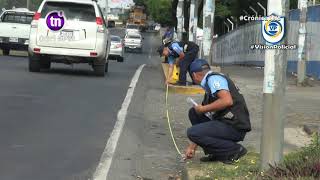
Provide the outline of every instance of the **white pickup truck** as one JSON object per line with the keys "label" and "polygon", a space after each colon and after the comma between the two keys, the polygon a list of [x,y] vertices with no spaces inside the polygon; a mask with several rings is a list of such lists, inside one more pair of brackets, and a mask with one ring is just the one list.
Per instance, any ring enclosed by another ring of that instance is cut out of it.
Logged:
{"label": "white pickup truck", "polygon": [[144,38],[140,35],[142,34],[136,33],[128,32],[130,33],[126,34],[124,41],[125,51],[132,50],[138,50],[141,54],[142,52],[143,44],[143,40]]}
{"label": "white pickup truck", "polygon": [[3,55],[9,55],[11,49],[12,50],[28,50],[30,27],[32,25],[30,25],[34,15],[34,12],[27,10],[29,9],[20,8],[16,8],[18,9],[6,10],[1,14],[0,19],[0,49],[2,49],[3,53]]}

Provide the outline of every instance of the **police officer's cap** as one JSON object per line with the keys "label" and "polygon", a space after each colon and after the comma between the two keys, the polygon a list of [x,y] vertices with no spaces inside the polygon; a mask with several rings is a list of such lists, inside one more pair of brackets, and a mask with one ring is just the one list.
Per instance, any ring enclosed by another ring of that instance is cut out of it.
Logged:
{"label": "police officer's cap", "polygon": [[210,70],[210,66],[208,62],[204,59],[196,59],[191,63],[190,68],[190,72],[193,73],[200,72],[204,70]]}

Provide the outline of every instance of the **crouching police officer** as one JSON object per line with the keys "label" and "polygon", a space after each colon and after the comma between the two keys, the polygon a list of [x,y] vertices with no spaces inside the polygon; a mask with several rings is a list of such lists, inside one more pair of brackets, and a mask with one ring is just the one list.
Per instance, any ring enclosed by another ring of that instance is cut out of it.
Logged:
{"label": "crouching police officer", "polygon": [[[186,158],[188,159],[192,158],[197,147],[198,146],[202,147],[207,156],[200,159],[202,161],[220,161],[229,164],[233,162],[246,154],[247,150],[236,142],[243,141],[247,132],[251,131],[251,128],[249,114],[244,97],[240,94],[239,90],[232,80],[222,74],[211,71],[209,65],[206,60],[198,59],[191,63],[190,69],[195,83],[200,85],[205,91],[205,97],[202,104],[191,108],[189,112],[189,118],[193,126],[187,130],[187,136],[192,142],[186,150]],[[208,111],[210,115],[208,118]]]}
{"label": "crouching police officer", "polygon": [[193,42],[187,41],[189,42],[171,42],[161,46],[158,50],[158,51],[161,57],[162,56],[168,57],[168,61],[170,62],[175,61],[176,58],[179,58],[177,62],[174,62],[180,67],[179,82],[175,85],[186,85],[187,81],[186,75],[190,68],[190,64],[197,58],[199,50],[199,46]]}

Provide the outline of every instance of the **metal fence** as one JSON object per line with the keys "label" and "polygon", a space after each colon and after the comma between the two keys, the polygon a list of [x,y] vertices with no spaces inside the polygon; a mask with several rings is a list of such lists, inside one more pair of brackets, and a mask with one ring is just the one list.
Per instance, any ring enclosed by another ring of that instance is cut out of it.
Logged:
{"label": "metal fence", "polygon": [[[235,64],[259,66],[264,66],[265,56],[265,50],[251,50],[249,45],[256,44],[265,44],[261,31],[261,22],[251,22],[225,35],[220,37],[213,42],[213,51],[212,60],[213,64],[226,65],[231,64]],[[320,6],[314,6],[308,8],[306,48],[307,64],[307,71],[308,75],[313,76],[320,79]],[[291,10],[289,17],[289,29],[287,32],[288,40],[288,44],[298,44],[298,37],[300,10]],[[298,54],[298,50],[288,50],[288,72],[296,72],[297,68]]]}

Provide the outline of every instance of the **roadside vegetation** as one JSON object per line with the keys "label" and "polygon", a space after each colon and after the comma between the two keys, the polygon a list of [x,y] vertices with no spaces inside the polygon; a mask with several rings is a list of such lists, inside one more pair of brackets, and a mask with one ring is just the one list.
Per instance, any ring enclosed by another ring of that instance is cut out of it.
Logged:
{"label": "roadside vegetation", "polygon": [[247,155],[238,161],[233,165],[225,165],[221,163],[202,163],[198,164],[194,163],[187,168],[194,169],[201,169],[201,175],[196,177],[196,180],[206,180],[235,179],[248,179],[269,180],[284,179],[307,180],[320,179],[320,139],[318,135],[314,135],[313,140],[311,144],[295,152],[290,153],[286,155],[281,163],[275,166],[270,166],[270,169],[268,171],[264,172],[259,171],[260,164],[259,161],[259,154],[255,153],[251,150]]}

